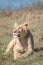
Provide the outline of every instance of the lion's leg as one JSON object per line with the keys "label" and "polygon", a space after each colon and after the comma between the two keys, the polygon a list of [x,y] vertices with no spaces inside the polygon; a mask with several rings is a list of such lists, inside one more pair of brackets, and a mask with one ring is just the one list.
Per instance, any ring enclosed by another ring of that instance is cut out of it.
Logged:
{"label": "lion's leg", "polygon": [[12,39],[10,43],[9,43],[5,52],[4,55],[6,55],[10,50],[13,46],[13,45],[17,44],[16,43],[15,39]]}
{"label": "lion's leg", "polygon": [[25,52],[25,53],[20,56],[25,57],[26,57],[32,53],[34,51],[30,48],[26,51]]}
{"label": "lion's leg", "polygon": [[32,45],[31,38],[29,38],[28,41],[28,47],[24,54],[23,53],[22,57],[25,57],[29,55],[33,52],[33,47],[32,49],[33,46]]}
{"label": "lion's leg", "polygon": [[21,53],[18,52],[18,50],[13,49],[14,55],[14,61],[20,58],[21,57]]}

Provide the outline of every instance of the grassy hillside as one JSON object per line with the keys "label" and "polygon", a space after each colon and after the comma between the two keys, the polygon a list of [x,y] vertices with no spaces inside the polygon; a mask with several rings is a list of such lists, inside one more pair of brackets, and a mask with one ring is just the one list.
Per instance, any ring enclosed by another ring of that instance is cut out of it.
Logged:
{"label": "grassy hillside", "polygon": [[[37,9],[33,9],[31,10],[27,8],[23,9],[21,9],[17,11],[13,12],[10,12],[12,14],[4,15],[5,13],[3,13],[3,16],[1,13],[0,18],[0,65],[43,65],[43,10]],[[13,55],[12,51],[10,52],[11,53],[6,56],[3,55],[6,48],[8,44],[12,38],[13,36],[12,37],[13,26],[15,22],[19,23],[20,24],[26,21],[27,21],[28,21],[29,25],[29,28],[32,33],[34,41],[34,46],[36,50],[36,52],[35,52],[31,55],[25,58],[21,59],[19,59],[15,62],[14,63],[13,56]],[[6,12],[6,14],[7,13],[9,12]],[[2,12],[3,12],[3,11],[2,10]]]}

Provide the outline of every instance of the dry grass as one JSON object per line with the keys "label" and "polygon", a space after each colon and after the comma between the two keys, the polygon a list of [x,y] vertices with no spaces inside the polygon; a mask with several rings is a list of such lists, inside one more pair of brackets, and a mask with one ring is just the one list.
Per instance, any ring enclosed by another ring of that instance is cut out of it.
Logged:
{"label": "dry grass", "polygon": [[[8,16],[0,18],[0,65],[43,65],[43,10],[30,10],[26,8],[27,9],[21,9],[14,13],[14,11],[11,16]],[[20,59],[18,59],[15,63],[13,60],[13,55],[12,50],[8,56],[4,56],[3,54],[8,44],[12,38],[12,34],[13,26],[15,22],[19,23],[19,24],[24,22],[27,21],[28,21],[29,24],[29,28],[33,35],[34,43],[34,47],[36,48],[36,52],[35,52],[31,55],[26,58]]]}

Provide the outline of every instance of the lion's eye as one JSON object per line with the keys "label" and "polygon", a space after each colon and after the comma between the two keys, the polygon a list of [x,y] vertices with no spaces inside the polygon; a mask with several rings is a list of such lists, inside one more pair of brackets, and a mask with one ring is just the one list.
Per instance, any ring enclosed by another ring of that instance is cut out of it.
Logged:
{"label": "lion's eye", "polygon": [[20,30],[23,31],[23,29]]}
{"label": "lion's eye", "polygon": [[16,33],[16,31],[13,32]]}

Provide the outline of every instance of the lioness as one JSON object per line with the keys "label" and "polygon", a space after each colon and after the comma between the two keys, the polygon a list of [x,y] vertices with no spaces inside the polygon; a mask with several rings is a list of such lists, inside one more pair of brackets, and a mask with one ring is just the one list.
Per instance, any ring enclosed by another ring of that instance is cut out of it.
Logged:
{"label": "lioness", "polygon": [[14,37],[8,45],[7,49],[6,49],[5,53],[6,55],[13,46],[14,56],[14,60],[17,60],[19,58],[26,57],[31,54],[34,50],[34,46],[33,39],[31,32],[29,31],[29,27],[27,26],[29,26],[28,22],[26,22],[24,23],[20,25],[19,26],[16,22],[14,25],[13,36]]}

